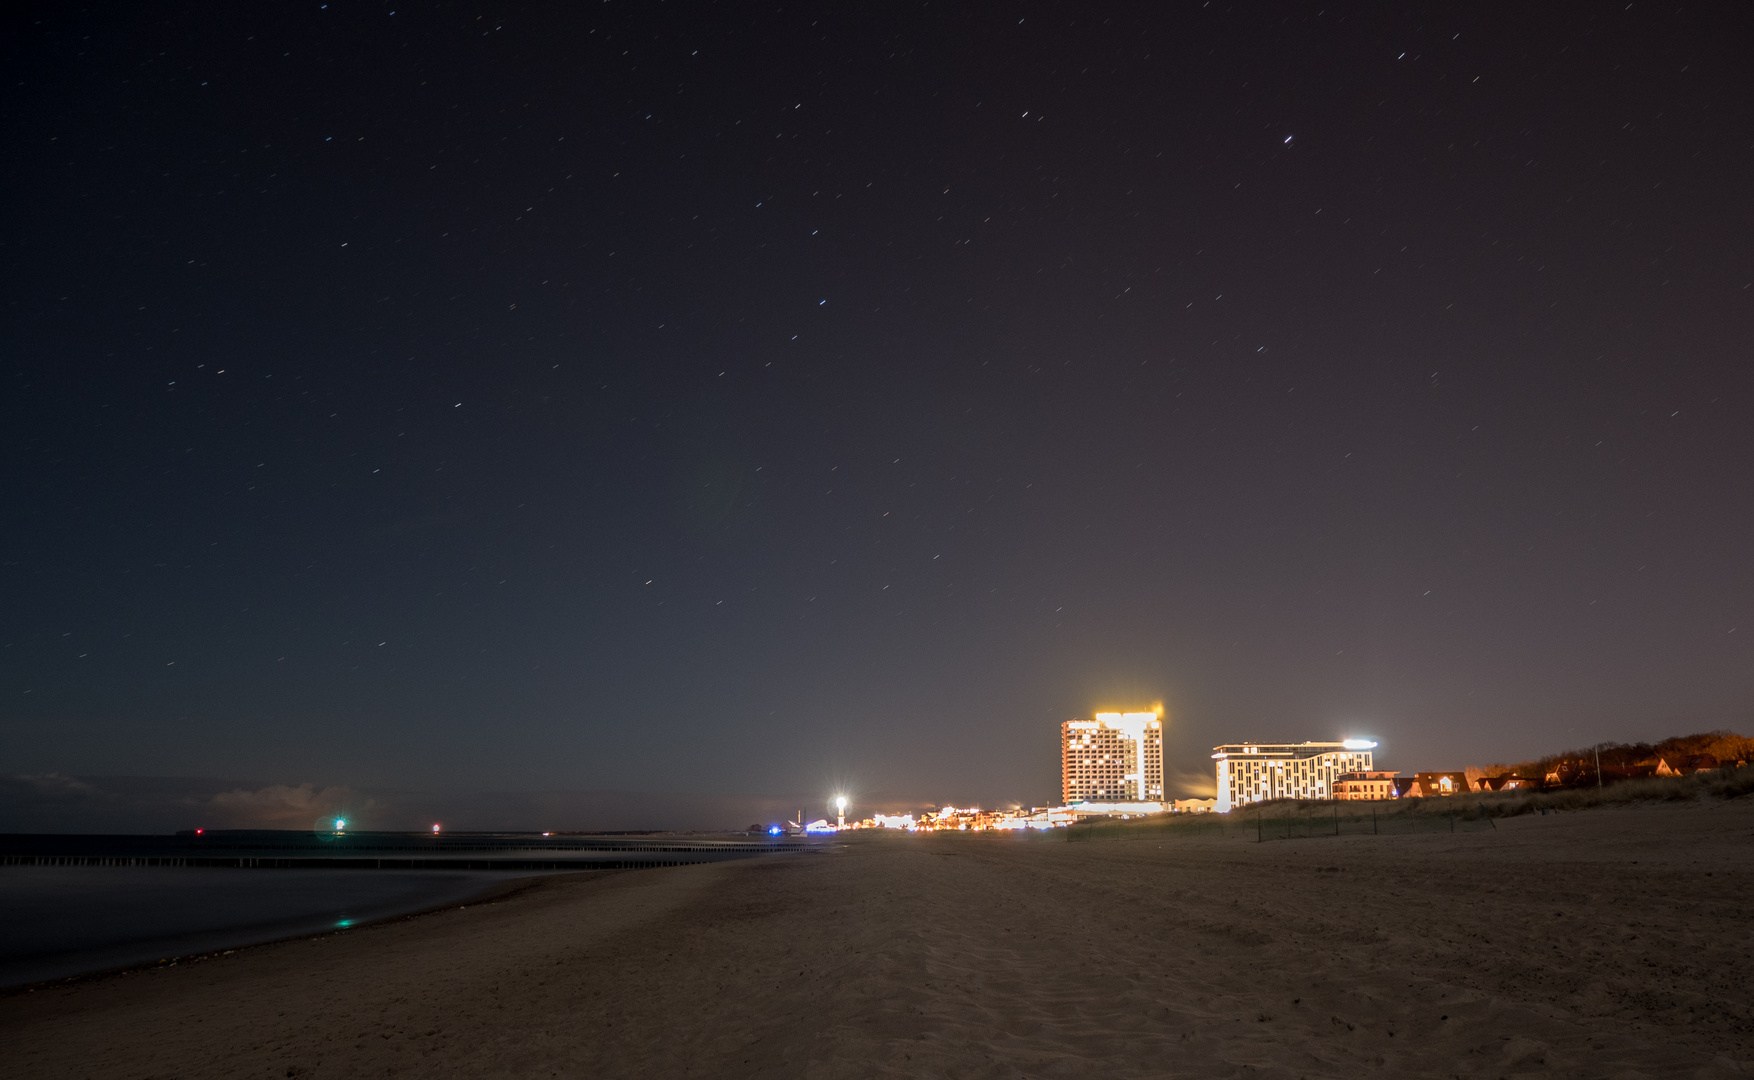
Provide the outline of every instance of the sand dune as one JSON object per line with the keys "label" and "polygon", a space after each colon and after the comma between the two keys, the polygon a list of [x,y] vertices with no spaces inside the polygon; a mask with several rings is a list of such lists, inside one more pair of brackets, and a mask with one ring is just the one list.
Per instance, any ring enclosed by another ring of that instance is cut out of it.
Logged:
{"label": "sand dune", "polygon": [[318,939],[250,949],[207,962],[76,983],[0,1000],[0,1030],[9,1077],[699,1076],[704,1077],[1625,1077],[1754,1075],[1754,803],[1745,801],[1514,818],[1485,833],[1311,839],[1263,843],[1158,837],[1078,844],[988,836],[853,836],[818,855],[545,880],[509,899]]}

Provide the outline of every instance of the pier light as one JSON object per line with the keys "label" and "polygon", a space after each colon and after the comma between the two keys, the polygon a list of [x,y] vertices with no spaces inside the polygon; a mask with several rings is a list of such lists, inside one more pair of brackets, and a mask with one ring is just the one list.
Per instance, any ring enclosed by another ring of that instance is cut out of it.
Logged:
{"label": "pier light", "polygon": [[838,823],[837,827],[841,829],[845,829],[845,811],[848,801],[847,796],[841,795],[836,797],[835,801],[838,814]]}
{"label": "pier light", "polygon": [[440,833],[441,829],[441,825],[437,823],[432,825],[431,830],[434,834]]}
{"label": "pier light", "polygon": [[334,822],[334,827],[335,831],[340,832],[344,830],[347,824],[345,818],[337,818]]}

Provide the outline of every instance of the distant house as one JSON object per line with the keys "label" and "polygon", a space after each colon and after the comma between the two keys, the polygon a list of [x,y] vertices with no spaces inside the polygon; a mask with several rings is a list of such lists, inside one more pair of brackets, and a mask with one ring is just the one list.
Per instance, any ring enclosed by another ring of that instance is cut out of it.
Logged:
{"label": "distant house", "polygon": [[1718,770],[1722,763],[1714,756],[1706,754],[1696,755],[1676,755],[1665,757],[1663,761],[1675,775],[1688,775],[1698,772]]}
{"label": "distant house", "polygon": [[1522,776],[1511,773],[1506,773],[1492,777],[1483,777],[1477,781],[1476,791],[1540,790],[1546,784],[1541,778]]}
{"label": "distant house", "polygon": [[1713,755],[1666,752],[1627,764],[1623,758],[1613,763],[1605,757],[1609,751],[1605,750],[1599,771],[1594,757],[1561,760],[1554,763],[1543,779],[1547,788],[1590,787],[1632,779],[1681,776],[1718,769],[1725,764]]}
{"label": "distant house", "polygon": [[1398,797],[1394,772],[1356,771],[1339,774],[1334,785],[1334,799],[1350,801],[1363,800],[1369,801],[1394,799]]}
{"label": "distant house", "polygon": [[1556,763],[1543,779],[1547,787],[1568,787],[1586,783],[1593,786],[1596,782],[1596,770],[1593,762],[1584,760],[1566,760]]}
{"label": "distant house", "polygon": [[1174,799],[1172,803],[1172,812],[1181,813],[1204,813],[1213,812],[1216,802],[1216,797],[1196,798]]}
{"label": "distant house", "polygon": [[1407,793],[1411,797],[1421,798],[1451,796],[1468,792],[1470,788],[1465,771],[1455,772],[1423,772],[1415,774],[1412,784]]}

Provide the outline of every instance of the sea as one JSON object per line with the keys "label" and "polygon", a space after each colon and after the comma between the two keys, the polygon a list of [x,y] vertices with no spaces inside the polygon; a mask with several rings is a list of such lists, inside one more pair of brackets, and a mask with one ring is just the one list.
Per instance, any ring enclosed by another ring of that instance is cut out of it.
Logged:
{"label": "sea", "polygon": [[15,987],[359,926],[368,922],[456,904],[465,904],[510,880],[559,873],[642,869],[800,851],[807,846],[784,838],[661,834],[493,834],[321,833],[284,831],[193,831],[170,836],[0,835],[0,989]]}
{"label": "sea", "polygon": [[0,987],[10,987],[324,932],[436,907],[464,903],[508,879],[524,875],[514,872],[320,869],[258,870],[195,868],[49,866],[0,867]]}

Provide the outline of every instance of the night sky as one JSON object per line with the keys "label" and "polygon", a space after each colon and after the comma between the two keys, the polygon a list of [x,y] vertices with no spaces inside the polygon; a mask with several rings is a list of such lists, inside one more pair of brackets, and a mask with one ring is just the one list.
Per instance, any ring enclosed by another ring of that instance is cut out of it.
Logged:
{"label": "night sky", "polygon": [[7,24],[0,412],[0,773],[193,777],[432,791],[606,790],[1036,805],[1058,798],[1057,724],[1095,709],[1165,705],[1172,791],[1209,791],[1214,743],[1372,735],[1388,768],[1455,769],[1589,743],[1749,725],[1754,713],[1754,18],[1745,4],[694,4],[616,1],[570,4],[41,5]]}

